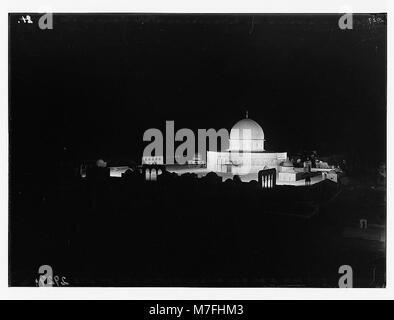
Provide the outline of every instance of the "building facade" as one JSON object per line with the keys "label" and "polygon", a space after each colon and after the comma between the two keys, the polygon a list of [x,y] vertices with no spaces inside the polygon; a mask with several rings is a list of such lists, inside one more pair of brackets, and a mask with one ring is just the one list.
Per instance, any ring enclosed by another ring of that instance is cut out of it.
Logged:
{"label": "building facade", "polygon": [[235,174],[240,175],[259,172],[260,170],[273,168],[277,169],[282,162],[286,160],[287,156],[287,152],[267,152],[264,145],[265,139],[264,132],[261,126],[255,121],[246,117],[235,124],[230,132],[229,149],[221,152],[211,151],[207,151],[207,169],[210,171]]}

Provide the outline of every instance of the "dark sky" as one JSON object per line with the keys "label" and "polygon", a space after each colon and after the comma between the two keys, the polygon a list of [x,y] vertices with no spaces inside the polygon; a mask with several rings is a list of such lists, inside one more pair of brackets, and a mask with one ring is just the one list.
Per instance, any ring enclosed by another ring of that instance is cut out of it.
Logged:
{"label": "dark sky", "polygon": [[386,149],[386,23],[370,22],[372,15],[355,15],[353,30],[340,30],[338,26],[339,15],[129,15],[118,14],[92,15],[56,14],[54,18],[54,30],[39,30],[36,16],[32,15],[35,24],[18,23],[19,15],[10,16],[10,105],[11,157],[15,165],[25,166],[69,160],[127,157],[139,160],[143,149],[142,135],[145,130],[152,127],[163,128],[166,120],[175,120],[175,128],[229,128],[249,111],[249,116],[261,124],[265,132],[267,150],[278,151],[317,150],[323,154],[347,152],[355,152],[374,159],[384,159]]}

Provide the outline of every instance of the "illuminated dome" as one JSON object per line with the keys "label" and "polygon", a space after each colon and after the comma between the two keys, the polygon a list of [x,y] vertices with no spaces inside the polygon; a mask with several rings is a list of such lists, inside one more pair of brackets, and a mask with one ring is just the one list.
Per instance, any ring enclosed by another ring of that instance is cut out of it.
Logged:
{"label": "illuminated dome", "polygon": [[291,163],[293,162],[288,159],[290,158],[287,158],[286,161],[285,161],[280,165],[283,167],[294,167],[293,163]]}
{"label": "illuminated dome", "polygon": [[245,118],[237,122],[233,127],[230,132],[230,151],[264,151],[264,133],[262,127],[255,121],[249,118]]}
{"label": "illuminated dome", "polygon": [[259,124],[255,121],[251,119],[247,118],[246,118],[239,121],[235,124],[231,130],[230,135],[230,139],[238,139],[243,140],[247,138],[249,133],[245,130],[250,130],[251,136],[250,138],[253,140],[264,140],[264,134],[263,130]]}

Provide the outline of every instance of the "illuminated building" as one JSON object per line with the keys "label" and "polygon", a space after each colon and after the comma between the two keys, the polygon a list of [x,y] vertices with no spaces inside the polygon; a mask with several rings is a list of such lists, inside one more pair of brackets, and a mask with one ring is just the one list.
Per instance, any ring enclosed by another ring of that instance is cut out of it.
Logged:
{"label": "illuminated building", "polygon": [[251,173],[255,173],[263,169],[269,169],[273,168],[277,169],[281,162],[285,161],[287,157],[287,152],[271,152],[265,151],[265,136],[262,127],[255,121],[251,119],[246,114],[246,118],[241,120],[234,125],[230,132],[229,150],[223,151],[207,151],[207,170],[217,172],[237,174],[241,175]]}

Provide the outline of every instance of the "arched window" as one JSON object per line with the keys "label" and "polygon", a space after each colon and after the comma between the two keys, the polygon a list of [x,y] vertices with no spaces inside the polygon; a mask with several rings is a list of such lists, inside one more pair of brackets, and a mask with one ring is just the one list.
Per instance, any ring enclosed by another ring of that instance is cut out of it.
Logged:
{"label": "arched window", "polygon": [[157,172],[156,168],[152,168],[151,170],[150,179],[152,181],[156,181],[157,179]]}
{"label": "arched window", "polygon": [[150,169],[147,168],[145,171],[145,179],[146,181],[150,181],[151,180],[151,176]]}

